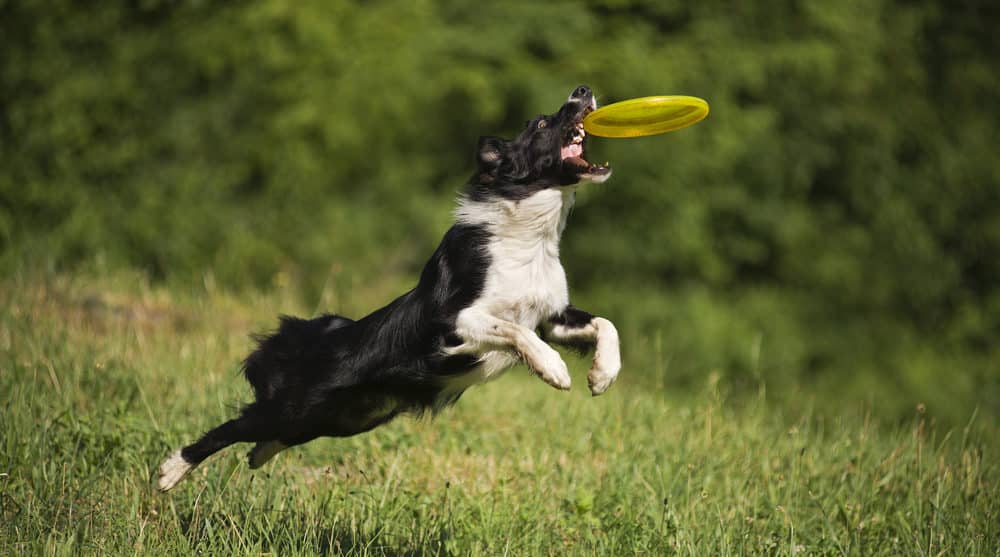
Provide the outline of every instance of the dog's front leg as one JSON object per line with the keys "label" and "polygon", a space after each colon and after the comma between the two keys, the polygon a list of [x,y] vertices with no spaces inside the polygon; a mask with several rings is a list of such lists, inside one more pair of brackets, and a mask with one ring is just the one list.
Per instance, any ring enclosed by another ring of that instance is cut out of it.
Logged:
{"label": "dog's front leg", "polygon": [[519,324],[498,318],[479,308],[468,308],[460,313],[456,321],[456,332],[464,344],[447,349],[450,354],[482,354],[491,350],[515,350],[532,370],[544,381],[557,389],[566,390],[570,389],[571,381],[566,364],[555,350],[544,342],[535,332]]}
{"label": "dog's front leg", "polygon": [[592,367],[588,374],[588,383],[593,396],[600,395],[608,389],[617,377],[621,367],[620,346],[618,333],[615,327],[610,321],[569,305],[564,311],[551,318],[543,327],[545,338],[555,343],[572,346],[584,345],[595,349]]}

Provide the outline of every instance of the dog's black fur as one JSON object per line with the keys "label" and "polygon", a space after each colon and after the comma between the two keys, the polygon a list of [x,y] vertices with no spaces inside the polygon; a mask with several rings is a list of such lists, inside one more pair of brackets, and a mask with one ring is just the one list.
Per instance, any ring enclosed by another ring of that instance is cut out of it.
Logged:
{"label": "dog's black fur", "polygon": [[[469,372],[480,362],[477,354],[449,353],[447,348],[463,344],[455,329],[456,316],[481,296],[491,261],[487,247],[491,233],[486,227],[458,222],[447,233],[424,268],[416,287],[386,306],[357,321],[338,315],[324,315],[310,320],[284,316],[276,333],[258,338],[259,346],[244,362],[245,377],[254,389],[255,401],[244,408],[240,416],[215,428],[179,452],[184,464],[191,468],[217,451],[235,442],[257,442],[257,451],[266,443],[279,443],[282,448],[302,444],[321,436],[346,437],[370,430],[405,412],[420,413],[453,403],[462,393],[444,389],[450,379]],[[564,157],[563,152],[584,117],[595,105],[590,89],[581,85],[556,114],[537,117],[512,141],[487,136],[479,141],[477,170],[467,185],[466,198],[480,203],[492,200],[524,200],[541,190],[575,184],[585,178],[610,173],[608,167],[586,163],[581,148],[578,156]],[[568,305],[548,318],[553,326],[585,327],[595,316]],[[161,489],[169,489],[174,483],[161,481]],[[567,338],[565,344],[579,343]]]}

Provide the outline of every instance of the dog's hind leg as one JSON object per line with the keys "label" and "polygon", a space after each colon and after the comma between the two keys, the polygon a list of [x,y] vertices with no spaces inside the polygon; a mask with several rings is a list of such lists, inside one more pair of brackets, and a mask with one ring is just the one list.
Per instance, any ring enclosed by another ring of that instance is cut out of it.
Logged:
{"label": "dog's hind leg", "polygon": [[246,411],[242,417],[226,422],[203,435],[198,441],[177,451],[160,465],[158,486],[161,491],[166,491],[172,488],[181,480],[195,467],[214,453],[234,443],[241,442],[261,441],[273,437],[273,433],[263,426],[251,411]]}
{"label": "dog's hind leg", "polygon": [[247,453],[249,468],[254,469],[259,468],[280,452],[289,447],[277,440],[259,442]]}

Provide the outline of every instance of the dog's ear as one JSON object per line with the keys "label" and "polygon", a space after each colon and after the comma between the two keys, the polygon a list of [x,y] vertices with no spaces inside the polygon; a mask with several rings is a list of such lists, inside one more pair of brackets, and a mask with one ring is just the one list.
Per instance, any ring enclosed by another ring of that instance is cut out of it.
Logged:
{"label": "dog's ear", "polygon": [[487,136],[479,138],[478,151],[478,162],[480,169],[489,171],[498,168],[503,162],[508,146],[508,142],[500,138]]}

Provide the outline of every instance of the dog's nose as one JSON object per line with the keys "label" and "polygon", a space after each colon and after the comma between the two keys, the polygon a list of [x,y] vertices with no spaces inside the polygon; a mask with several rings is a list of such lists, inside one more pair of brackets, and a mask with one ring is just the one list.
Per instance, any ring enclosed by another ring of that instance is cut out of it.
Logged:
{"label": "dog's nose", "polygon": [[570,98],[585,98],[591,94],[591,89],[583,84],[575,89]]}

